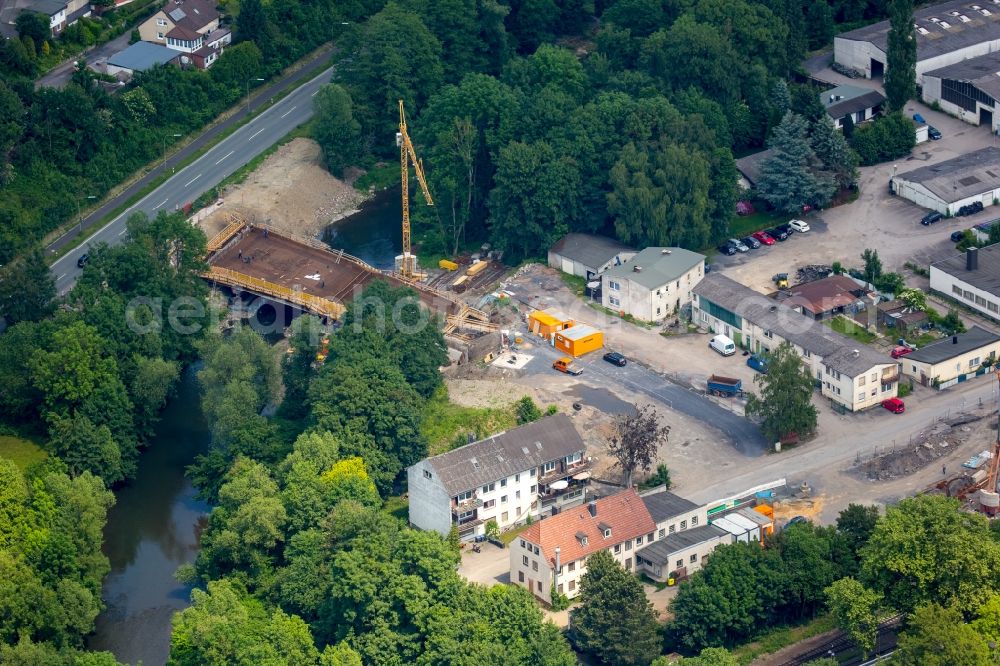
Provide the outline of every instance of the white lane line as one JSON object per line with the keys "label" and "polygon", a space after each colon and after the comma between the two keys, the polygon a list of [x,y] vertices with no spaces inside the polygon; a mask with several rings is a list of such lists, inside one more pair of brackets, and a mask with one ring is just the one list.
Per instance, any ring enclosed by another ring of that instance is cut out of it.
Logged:
{"label": "white lane line", "polygon": [[292,106],[290,109],[280,116],[280,118],[284,118],[297,108],[297,106]]}
{"label": "white lane line", "polygon": [[58,275],[56,279],[58,281],[63,279],[66,275],[66,273],[61,273],[63,274]]}
{"label": "white lane line", "polygon": [[196,176],[186,183],[185,183],[184,187],[187,187],[197,180],[199,178],[200,178],[202,174],[199,174]]}
{"label": "white lane line", "polygon": [[215,165],[219,164],[224,160],[233,154],[235,151],[233,150],[228,153],[217,161],[216,160]]}
{"label": "white lane line", "polygon": [[267,128],[262,128],[256,132],[252,135],[250,136],[248,140],[251,140],[262,132]]}
{"label": "white lane line", "polygon": [[117,235],[121,236],[124,235],[127,231],[127,227],[126,229],[124,229]]}
{"label": "white lane line", "polygon": [[319,90],[317,90],[310,94],[310,97],[314,97],[317,93],[318,95]]}
{"label": "white lane line", "polygon": [[167,199],[164,199],[164,200],[155,206],[152,210],[156,210],[162,206],[167,203]]}

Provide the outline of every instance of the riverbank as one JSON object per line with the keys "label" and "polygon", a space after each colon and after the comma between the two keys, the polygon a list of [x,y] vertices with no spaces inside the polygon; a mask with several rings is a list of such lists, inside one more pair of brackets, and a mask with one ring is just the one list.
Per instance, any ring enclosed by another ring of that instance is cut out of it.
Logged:
{"label": "riverbank", "polygon": [[319,145],[311,139],[299,137],[281,146],[242,182],[226,188],[219,197],[224,203],[204,219],[201,225],[207,236],[212,237],[227,225],[230,213],[237,212],[258,223],[267,224],[280,231],[317,239],[330,224],[356,213],[369,197],[355,189],[351,182],[335,178],[325,169]]}
{"label": "riverbank", "polygon": [[135,664],[140,661],[147,666],[165,663],[169,655],[172,614],[189,606],[191,587],[180,583],[173,576],[179,565],[192,563],[197,555],[200,533],[204,526],[210,506],[196,499],[194,486],[183,474],[198,454],[206,450],[210,435],[201,411],[199,390],[194,370],[188,369],[157,424],[155,435],[141,455],[135,479],[116,493],[116,503],[109,513],[104,532],[103,551],[110,561],[111,571],[104,580],[102,596],[106,607],[96,620],[95,632],[88,642],[89,649],[111,651],[121,663]]}

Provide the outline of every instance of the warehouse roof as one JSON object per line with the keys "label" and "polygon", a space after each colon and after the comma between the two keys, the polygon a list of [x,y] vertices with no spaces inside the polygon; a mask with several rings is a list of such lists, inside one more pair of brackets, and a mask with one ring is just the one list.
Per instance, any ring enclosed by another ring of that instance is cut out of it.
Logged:
{"label": "warehouse roof", "polygon": [[971,272],[966,269],[966,254],[956,254],[950,258],[931,264],[932,269],[935,268],[955,277],[959,280],[979,289],[995,295],[1000,296],[1000,244],[995,244],[978,249],[978,267]]}
{"label": "warehouse roof", "polygon": [[108,65],[119,67],[134,71],[145,71],[159,65],[170,62],[180,56],[180,52],[163,46],[143,41],[139,41],[109,58]]}
{"label": "warehouse roof", "polygon": [[634,252],[633,249],[613,239],[604,236],[576,233],[570,233],[559,240],[550,248],[551,252],[581,263],[588,267],[596,269],[615,258],[619,254],[623,252]]}
{"label": "warehouse roof", "polygon": [[861,111],[877,107],[885,101],[885,96],[877,90],[847,85],[842,85],[827,91],[820,93],[820,100],[830,117],[837,119]]}
{"label": "warehouse roof", "polygon": [[432,466],[444,486],[452,496],[539,466],[546,462],[559,459],[585,450],[586,446],[569,417],[564,414],[556,414],[464,446],[428,459],[428,463]]}
{"label": "warehouse roof", "polygon": [[701,543],[717,540],[728,535],[727,531],[711,525],[707,525],[674,533],[645,547],[638,551],[637,555],[650,562],[662,566],[669,565],[672,561],[672,556],[676,553]]}
{"label": "warehouse roof", "polygon": [[659,523],[672,518],[700,508],[698,504],[667,491],[663,491],[643,496],[642,500],[655,522]]}
{"label": "warehouse roof", "polygon": [[895,177],[901,180],[921,185],[945,202],[950,203],[958,201],[1000,188],[1000,147],[989,146],[951,159],[901,174]]}
{"label": "warehouse roof", "polygon": [[721,274],[712,272],[708,274],[693,290],[694,294],[711,302],[794,344],[803,349],[821,357],[826,365],[839,372],[855,377],[878,365],[886,365],[889,361],[885,355],[840,334],[783,304],[778,303],[751,289]]}
{"label": "warehouse roof", "polygon": [[605,272],[606,276],[632,280],[648,289],[655,289],[679,278],[704,261],[705,256],[679,247],[650,247],[641,251],[627,262],[611,268]]}
{"label": "warehouse roof", "polygon": [[761,175],[761,166],[762,162],[774,154],[774,149],[767,149],[740,158],[735,161],[736,167],[747,179],[752,185],[756,185]]}
{"label": "warehouse roof", "polygon": [[[973,9],[973,4],[967,0],[954,0],[914,10],[914,23],[916,27],[917,57],[918,61],[949,53],[975,45],[1000,39],[1000,22],[996,21],[1000,13],[1000,6],[985,2],[979,3],[980,9]],[[883,53],[887,51],[889,20],[880,22],[843,33],[836,38],[869,42],[879,48]]]}
{"label": "warehouse roof", "polygon": [[969,83],[984,92],[995,100],[1000,99],[1000,53],[993,52],[982,56],[972,58],[925,73],[926,76]]}
{"label": "warehouse roof", "polygon": [[958,334],[941,340],[912,352],[906,356],[906,360],[935,364],[951,359],[1000,341],[1000,336],[976,326],[974,326],[965,333]]}

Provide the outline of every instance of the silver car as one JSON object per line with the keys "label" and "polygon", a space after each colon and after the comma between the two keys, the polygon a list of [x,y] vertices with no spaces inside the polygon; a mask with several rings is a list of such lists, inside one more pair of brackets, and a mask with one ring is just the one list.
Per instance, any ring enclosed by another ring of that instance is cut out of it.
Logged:
{"label": "silver car", "polygon": [[743,253],[748,252],[749,248],[741,241],[737,239],[729,239],[727,242],[739,252]]}

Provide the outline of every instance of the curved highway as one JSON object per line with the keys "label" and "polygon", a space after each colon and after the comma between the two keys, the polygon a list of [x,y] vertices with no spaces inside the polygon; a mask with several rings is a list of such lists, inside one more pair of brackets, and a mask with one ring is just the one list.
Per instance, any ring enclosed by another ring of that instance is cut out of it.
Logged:
{"label": "curved highway", "polygon": [[[116,244],[125,235],[127,217],[136,212],[143,212],[152,218],[160,211],[172,211],[190,203],[278,141],[294,128],[308,120],[313,114],[312,98],[323,84],[329,82],[333,69],[327,68],[221,141],[192,163],[178,170],[168,180],[90,235],[85,242],[53,263],[51,269],[56,279],[57,292],[62,295],[70,289],[81,272],[76,262],[94,245],[100,243]],[[159,175],[165,166],[161,165],[115,199],[107,203],[82,222],[84,229],[92,222],[102,218],[151,179]],[[312,65],[260,92],[255,98],[256,106],[265,105],[269,97],[315,71],[325,63],[319,57]],[[205,133],[166,163],[166,169],[203,147],[213,136],[241,118],[243,111]],[[81,233],[79,225],[48,247],[54,252]]]}

